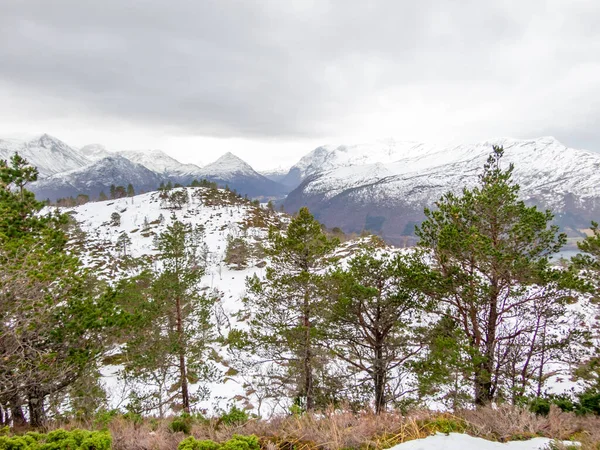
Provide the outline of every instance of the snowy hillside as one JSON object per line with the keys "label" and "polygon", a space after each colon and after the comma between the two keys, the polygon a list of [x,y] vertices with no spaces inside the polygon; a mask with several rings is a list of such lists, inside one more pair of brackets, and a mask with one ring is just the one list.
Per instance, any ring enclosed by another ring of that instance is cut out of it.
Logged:
{"label": "snowy hillside", "polygon": [[473,186],[493,145],[502,145],[505,150],[504,164],[515,163],[514,179],[521,187],[521,195],[528,203],[552,209],[565,227],[582,228],[600,215],[600,153],[568,148],[552,137],[531,140],[500,139],[476,144],[444,148],[414,144],[396,146],[393,153],[385,146],[376,151],[366,145],[361,157],[360,146],[353,147],[354,152],[343,153],[349,158],[342,159],[337,148],[329,152],[327,157],[319,156],[335,167],[312,173],[308,179],[286,199],[286,207],[291,211],[302,205],[308,205],[322,221],[329,225],[343,220],[342,226],[348,231],[359,232],[365,228],[379,233],[396,242],[403,236],[410,235],[415,224],[423,219],[423,208],[429,207],[447,191],[459,192],[465,187]]}
{"label": "snowy hillside", "polygon": [[[228,266],[224,261],[228,236],[244,238],[251,248],[257,248],[266,236],[270,225],[279,225],[288,220],[286,216],[257,206],[222,190],[216,191],[204,188],[180,188],[188,191],[190,202],[181,209],[171,209],[160,199],[158,191],[127,198],[90,203],[78,207],[65,209],[78,223],[85,236],[81,241],[73,243],[82,247],[84,264],[93,268],[95,273],[108,280],[114,281],[129,273],[124,252],[133,257],[150,256],[155,254],[153,238],[176,219],[187,223],[204,226],[205,240],[209,251],[208,265],[202,282],[205,287],[219,297],[217,314],[228,319],[219,331],[224,336],[236,323],[235,313],[241,309],[241,299],[245,291],[245,278],[254,274],[264,275],[264,261],[258,257],[252,257],[248,262],[248,267],[240,269]],[[206,408],[218,402],[223,408],[227,401],[235,396],[247,397],[240,379],[229,376],[222,382],[211,384],[211,400],[205,403]],[[132,243],[125,249],[116,242],[124,232],[130,239]],[[223,349],[218,348],[224,359],[221,365],[224,373],[227,369],[227,356]],[[111,216],[114,212],[120,215],[120,225],[111,224]],[[116,386],[116,379],[109,378],[109,385]]]}
{"label": "snowy hillside", "polygon": [[33,165],[38,168],[40,179],[54,174],[80,168],[90,164],[91,160],[85,156],[58,139],[45,134],[37,138],[30,141],[26,141],[11,139],[0,139],[0,159],[9,159],[16,151]]}

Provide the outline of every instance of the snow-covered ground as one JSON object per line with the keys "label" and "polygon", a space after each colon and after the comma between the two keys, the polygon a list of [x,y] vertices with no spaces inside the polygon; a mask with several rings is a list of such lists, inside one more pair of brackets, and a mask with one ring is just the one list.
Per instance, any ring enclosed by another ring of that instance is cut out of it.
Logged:
{"label": "snow-covered ground", "polygon": [[[218,332],[226,336],[229,328],[237,325],[235,314],[241,309],[245,288],[246,278],[255,274],[262,277],[265,268],[257,267],[258,260],[250,260],[248,268],[237,270],[228,266],[224,261],[228,236],[242,237],[252,246],[267,236],[267,226],[255,227],[250,222],[257,211],[262,211],[261,217],[269,224],[275,225],[288,220],[286,216],[240,201],[220,201],[214,205],[204,197],[210,191],[205,188],[179,188],[188,190],[190,201],[183,209],[167,209],[156,191],[133,197],[90,203],[76,207],[63,209],[78,222],[81,229],[85,234],[83,260],[85,265],[94,269],[96,274],[112,282],[130,273],[126,267],[119,264],[123,257],[123,248],[116,242],[124,232],[131,241],[126,250],[127,254],[134,257],[156,254],[153,243],[154,236],[165,230],[175,219],[194,225],[202,225],[205,230],[205,242],[209,250],[208,264],[201,283],[219,298],[218,309],[227,319]],[[221,381],[207,385],[211,392],[211,397],[199,406],[212,409],[225,409],[228,402],[233,398],[246,399],[244,380],[237,376],[227,376]],[[123,404],[126,393],[116,378],[117,368],[113,367],[105,369],[106,380],[114,405]],[[120,225],[111,225],[111,216],[114,212],[120,215]],[[217,349],[226,364],[228,356],[224,349]],[[221,365],[223,372],[227,371],[227,365]],[[150,225],[145,229],[145,222]]]}
{"label": "snow-covered ground", "polygon": [[[97,275],[112,282],[123,276],[133,274],[124,262],[124,250],[118,243],[119,237],[124,234],[128,236],[131,242],[125,250],[128,255],[135,257],[147,256],[151,259],[156,253],[153,242],[155,236],[163,231],[175,220],[204,227],[206,244],[208,251],[208,265],[201,283],[218,297],[218,313],[222,315],[219,332],[225,337],[231,328],[246,326],[238,321],[236,314],[242,307],[242,299],[245,294],[247,277],[255,275],[262,277],[265,272],[265,261],[256,258],[249,260],[248,267],[241,270],[231,267],[224,262],[228,237],[242,237],[250,246],[257,245],[267,237],[268,225],[278,225],[290,219],[286,216],[232,197],[223,191],[218,191],[218,201],[211,200],[208,195],[211,191],[206,188],[178,188],[187,190],[191,201],[181,209],[168,209],[156,191],[132,197],[85,204],[77,207],[65,209],[78,223],[85,236],[81,240],[84,264],[94,270]],[[212,397],[200,406],[212,409],[223,409],[231,399],[237,398],[241,404],[255,404],[256,398],[248,394],[247,379],[236,373],[208,386]],[[569,380],[568,367],[557,367],[557,372],[547,385],[549,392],[559,393],[578,386]],[[104,370],[115,404],[122,402],[125,394],[115,377],[117,367]],[[223,374],[237,363],[224,347],[214,347],[223,360],[221,367]],[[362,238],[343,245],[336,253],[343,261],[359,248]],[[571,307],[589,317],[595,312],[587,309],[589,305],[578,304]],[[111,215],[119,214],[120,224],[111,224]],[[388,249],[394,252],[404,252],[408,250]]]}
{"label": "snow-covered ground", "polygon": [[[505,443],[494,442],[464,434],[454,433],[447,434],[437,433],[436,435],[421,439],[409,441],[392,447],[390,450],[539,450],[550,449],[553,441],[547,438],[536,438],[524,441],[513,441]],[[579,443],[567,441],[563,443],[566,446],[579,446]]]}

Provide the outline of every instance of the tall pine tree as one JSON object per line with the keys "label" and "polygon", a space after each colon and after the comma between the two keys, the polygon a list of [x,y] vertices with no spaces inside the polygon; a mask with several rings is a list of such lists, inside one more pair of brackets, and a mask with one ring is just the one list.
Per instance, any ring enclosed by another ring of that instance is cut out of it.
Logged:
{"label": "tall pine tree", "polygon": [[307,410],[313,410],[317,404],[318,388],[316,381],[325,364],[320,343],[322,316],[327,297],[323,271],[327,257],[336,245],[338,241],[329,239],[307,208],[302,208],[293,219],[285,232],[275,229],[270,229],[266,253],[271,259],[264,280],[255,276],[247,281],[248,295],[245,300],[245,309],[251,317],[248,342],[255,352],[271,364],[269,373],[272,379],[272,392],[291,396]]}
{"label": "tall pine tree", "polygon": [[550,349],[555,350],[569,341],[551,330],[558,330],[558,322],[566,319],[565,304],[572,299],[571,292],[566,288],[572,281],[568,272],[553,269],[548,258],[560,250],[566,239],[551,222],[553,215],[528,206],[518,198],[519,188],[512,180],[513,166],[502,169],[503,148],[494,147],[476,187],[463,190],[462,195],[447,193],[436,204],[436,209],[425,211],[426,219],[417,229],[420,247],[429,250],[432,266],[429,279],[422,287],[436,303],[436,311],[452,319],[460,326],[469,346],[470,376],[477,405],[486,404],[501,396],[515,399],[527,393],[528,389],[537,389],[544,380],[544,367],[551,356]]}

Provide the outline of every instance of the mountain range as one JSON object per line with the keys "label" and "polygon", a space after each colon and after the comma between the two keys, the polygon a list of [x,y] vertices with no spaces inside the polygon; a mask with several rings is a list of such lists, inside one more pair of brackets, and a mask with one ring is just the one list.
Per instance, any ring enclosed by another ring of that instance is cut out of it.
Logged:
{"label": "mountain range", "polygon": [[556,223],[573,237],[580,236],[591,220],[600,219],[600,153],[569,148],[552,137],[524,140],[504,138],[450,147],[405,141],[385,140],[365,144],[320,146],[304,156],[293,167],[258,173],[248,164],[229,152],[205,167],[181,163],[160,150],[111,152],[99,144],[89,145],[76,149],[51,136],[43,135],[31,141],[0,140],[0,159],[6,159],[16,150],[40,170],[40,180],[30,187],[41,198],[55,199],[82,193],[95,197],[103,190],[107,193],[111,184],[120,185],[133,184],[137,192],[154,190],[160,183],[169,181],[186,185],[195,179],[208,179],[252,198],[273,199],[280,201],[289,213],[307,205],[316,217],[326,225],[357,233],[367,230],[381,235],[389,241],[400,245],[414,242],[414,226],[424,219],[423,209],[431,206],[447,191],[457,192],[476,183],[482,167],[493,146],[498,145],[505,149],[505,164],[515,163],[514,178],[521,187],[521,195],[524,202],[554,211]]}
{"label": "mountain range", "polygon": [[157,189],[161,183],[188,185],[194,180],[207,179],[253,198],[277,199],[283,197],[289,190],[283,185],[269,179],[256,171],[248,164],[231,153],[227,153],[214,162],[204,167],[181,163],[160,150],[111,152],[101,145],[95,144],[85,146],[79,149],[70,146],[56,138],[45,134],[30,141],[22,141],[11,139],[0,140],[0,159],[9,159],[16,151],[39,170],[39,180],[28,187],[40,198],[54,201],[61,198],[84,194],[96,199],[101,192],[108,193],[111,185],[126,185],[131,183],[138,192],[145,192]]}
{"label": "mountain range", "polygon": [[290,169],[290,175],[299,177],[302,183],[285,198],[286,209],[293,210],[306,205],[326,225],[340,227],[346,231],[358,233],[365,229],[380,234],[396,244],[407,242],[414,232],[414,226],[422,221],[424,208],[432,206],[447,191],[458,193],[464,188],[474,186],[485,162],[494,145],[502,146],[505,151],[504,164],[514,163],[514,179],[521,187],[521,197],[528,204],[555,212],[555,221],[574,237],[581,234],[581,229],[589,226],[590,220],[600,218],[600,153],[568,148],[551,136],[533,140],[499,139],[474,144],[450,147],[432,146],[420,143],[390,141],[367,145],[328,147],[319,147]]}

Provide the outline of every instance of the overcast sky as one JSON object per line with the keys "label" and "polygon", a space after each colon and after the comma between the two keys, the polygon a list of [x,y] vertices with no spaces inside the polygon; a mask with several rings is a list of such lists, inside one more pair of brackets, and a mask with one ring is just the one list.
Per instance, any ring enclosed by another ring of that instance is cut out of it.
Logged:
{"label": "overcast sky", "polygon": [[1,0],[0,5],[0,137],[49,133],[75,146],[99,142],[114,150],[160,148],[184,161],[205,164],[230,150],[260,169],[289,165],[318,145],[326,143],[353,143],[385,138],[442,143],[465,143],[503,136],[522,138],[553,135],[569,146],[600,151],[600,3],[596,0],[537,1],[359,0],[101,0]]}

